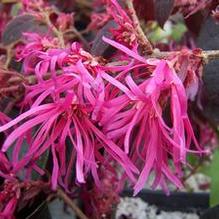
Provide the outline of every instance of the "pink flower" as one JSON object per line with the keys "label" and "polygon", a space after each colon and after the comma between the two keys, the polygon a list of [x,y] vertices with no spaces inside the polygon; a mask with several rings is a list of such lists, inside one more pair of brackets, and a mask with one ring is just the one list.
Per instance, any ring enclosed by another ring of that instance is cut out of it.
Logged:
{"label": "pink flower", "polygon": [[[171,62],[164,60],[148,60],[140,56],[134,52],[115,42],[106,38],[102,38],[105,41],[143,64],[146,69],[150,65],[156,65],[155,69],[149,77],[133,80],[130,72],[125,78],[126,85],[108,75],[103,74],[102,77],[121,91],[117,97],[110,101],[112,108],[108,112],[106,111],[101,121],[107,136],[120,144],[131,157],[133,162],[138,166],[143,167],[139,178],[134,188],[136,194],[143,188],[146,181],[151,173],[154,172],[155,176],[153,187],[160,185],[167,191],[167,187],[165,183],[167,179],[173,183],[178,187],[182,187],[180,180],[182,173],[181,165],[186,164],[186,155],[188,152],[199,153],[199,154],[204,152],[199,146],[194,134],[187,112],[187,103],[188,99],[186,95],[186,91],[182,82],[177,75],[175,71],[171,66]],[[143,71],[142,66],[138,67],[137,63],[135,63],[136,67],[134,77]],[[197,151],[191,150],[190,146],[192,142],[196,147]],[[172,168],[169,163],[169,157],[174,161]],[[165,115],[167,110],[169,111],[169,115]],[[111,119],[106,120],[107,117]]]}
{"label": "pink flower", "polygon": [[[26,53],[23,58],[25,70],[31,69],[31,73],[37,76],[37,84],[26,86],[26,93],[22,106],[26,111],[13,120],[0,127],[0,132],[11,130],[2,147],[2,152],[6,152],[13,145],[11,174],[18,174],[23,171],[26,179],[30,178],[33,170],[43,176],[44,170],[39,167],[37,162],[47,151],[51,152],[53,164],[51,174],[51,187],[56,190],[58,184],[69,190],[73,182],[72,169],[75,169],[75,183],[82,184],[86,182],[87,176],[91,175],[97,187],[101,186],[102,182],[99,176],[99,167],[102,166],[111,171],[115,165],[120,165],[124,171],[120,178],[121,182],[119,186],[123,185],[124,181],[127,177],[135,184],[134,189],[135,195],[142,189],[149,176],[154,172],[154,181],[152,187],[155,188],[159,185],[168,192],[167,180],[179,187],[183,187],[180,179],[182,175],[182,166],[186,164],[186,156],[189,152],[199,154],[203,153],[195,137],[187,112],[188,99],[194,99],[197,90],[199,75],[191,65],[187,70],[179,68],[180,63],[186,62],[190,57],[186,51],[183,57],[173,57],[168,60],[148,59],[139,55],[135,46],[131,49],[119,43],[103,37],[105,42],[116,48],[122,55],[112,57],[119,61],[126,61],[127,65],[117,66],[105,65],[101,60],[84,51],[78,43],[73,43],[71,47],[66,49],[50,48],[45,49],[42,45],[42,38],[32,34],[33,44],[26,45]],[[25,142],[28,146],[25,154],[21,157],[21,150]],[[136,183],[136,177],[139,168],[141,172]],[[198,67],[200,62],[195,60],[193,64]],[[190,145],[194,143],[195,149],[191,150]]]}
{"label": "pink flower", "polygon": [[74,14],[73,13],[69,14],[64,13],[60,13],[58,16],[57,21],[56,19],[56,23],[57,25],[59,30],[64,31],[70,28],[74,25],[74,17],[73,19]]}
{"label": "pink flower", "polygon": [[176,71],[178,76],[183,83],[184,86],[186,91],[187,98],[191,100],[193,102],[198,94],[198,91],[200,87],[203,69],[202,60],[199,55],[203,51],[199,49],[196,49],[192,51],[191,51],[187,49],[182,49],[179,55],[176,56],[171,58],[171,62],[174,66],[175,71]]}
{"label": "pink flower", "polygon": [[107,14],[110,14],[118,26],[118,27],[111,30],[114,38],[116,41],[122,43],[128,47],[132,48],[137,46],[137,40],[138,42],[137,35],[135,28],[135,25],[127,13],[118,2],[117,0],[109,0],[111,1],[107,1]]}
{"label": "pink flower", "polygon": [[40,14],[39,11],[39,7],[44,8],[48,5],[47,4],[45,1],[41,0],[23,0],[21,1],[22,5],[22,10],[23,8],[24,12],[32,13],[31,14],[37,17],[42,17],[38,14]]}
{"label": "pink flower", "polygon": [[11,198],[8,202],[4,208],[4,210],[3,208],[1,213],[0,211],[0,214],[1,218],[8,219],[15,219],[14,213],[17,205],[17,201],[18,201],[16,198],[16,197],[12,198]]}
{"label": "pink flower", "polygon": [[55,50],[55,49],[59,47],[58,39],[47,36],[40,36],[39,34],[35,33],[25,33],[23,34],[26,39],[26,44],[23,46],[19,45],[17,48],[17,57],[18,61],[24,60],[23,61],[23,70],[25,74],[30,74],[35,72],[38,76],[41,75],[48,70],[49,66],[49,62]]}
{"label": "pink flower", "polygon": [[103,8],[103,4],[105,6],[104,11],[98,12],[94,12],[91,17],[91,22],[88,28],[92,30],[94,29],[92,28],[98,29],[104,27],[109,21],[113,21],[116,25],[112,25],[108,32],[112,33],[112,38],[118,42],[119,42],[125,45],[130,48],[131,48],[137,47],[137,33],[135,29],[135,25],[134,25],[132,20],[129,16],[125,9],[125,7],[123,3],[116,0],[104,0],[100,1],[97,1],[95,7]]}
{"label": "pink flower", "polygon": [[[101,148],[123,167],[130,179],[134,181],[135,179],[134,173],[138,172],[134,165],[130,161],[126,154],[112,141],[105,136],[93,123],[89,118],[89,115],[92,111],[92,105],[83,103],[81,97],[79,97],[73,92],[68,92],[65,98],[58,98],[55,103],[51,103],[39,105],[34,102],[30,110],[22,114],[15,119],[0,128],[0,132],[4,131],[22,122],[7,138],[3,145],[2,151],[7,151],[10,146],[16,141],[12,159],[13,171],[16,172],[27,168],[26,175],[27,178],[33,169],[40,174],[44,174],[44,171],[37,166],[36,162],[47,150],[51,151],[53,158],[53,167],[51,179],[52,187],[54,190],[57,186],[58,181],[67,188],[71,175],[71,171],[75,162],[76,162],[76,179],[78,183],[84,183],[88,173],[91,173],[97,185],[100,185],[97,171],[99,162],[104,162],[104,156],[99,151]],[[30,145],[24,157],[20,160],[18,159],[21,149],[21,145],[25,140]],[[67,153],[66,142],[67,138],[71,143],[72,149],[68,165],[66,159]]]}

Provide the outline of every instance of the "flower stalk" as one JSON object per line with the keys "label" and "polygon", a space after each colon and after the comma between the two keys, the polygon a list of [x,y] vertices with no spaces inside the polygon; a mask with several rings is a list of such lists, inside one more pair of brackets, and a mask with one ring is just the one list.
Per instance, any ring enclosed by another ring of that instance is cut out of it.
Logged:
{"label": "flower stalk", "polygon": [[79,219],[88,219],[88,218],[81,210],[63,190],[59,188],[57,191],[57,196],[62,200],[63,200],[66,205],[70,207]]}
{"label": "flower stalk", "polygon": [[140,46],[141,44],[144,50],[145,54],[147,54],[149,55],[153,53],[153,48],[151,44],[141,27],[141,25],[136,13],[133,3],[133,0],[126,0],[126,3],[130,13],[132,19],[134,24],[135,25],[139,40]]}
{"label": "flower stalk", "polygon": [[[30,75],[24,76],[21,74],[17,72],[12,72],[4,70],[3,72],[1,69],[1,73],[3,74],[14,75],[8,80],[9,85],[8,87],[0,89],[0,94],[5,93],[7,93],[17,91],[22,87],[17,85],[16,86],[13,84],[21,84],[32,85],[37,84],[37,76],[35,75]],[[205,50],[201,52],[201,54],[197,56],[201,58],[202,58],[204,64],[209,64],[207,63],[213,60],[219,60],[219,50]],[[165,59],[171,56],[175,56],[180,54],[182,52],[180,51],[166,51],[168,52],[162,51],[156,51],[152,54],[147,57],[150,58]],[[119,62],[115,62],[107,63],[107,66],[114,66],[121,65],[125,65],[128,63],[125,61],[121,61]],[[51,73],[48,73],[43,76],[43,80],[47,80],[51,78]],[[61,75],[63,73],[61,72],[57,72],[57,75]]]}

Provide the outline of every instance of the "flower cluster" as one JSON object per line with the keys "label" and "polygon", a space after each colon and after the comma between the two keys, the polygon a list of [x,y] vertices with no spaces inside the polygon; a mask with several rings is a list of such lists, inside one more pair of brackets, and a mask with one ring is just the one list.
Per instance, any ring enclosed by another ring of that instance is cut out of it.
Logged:
{"label": "flower cluster", "polygon": [[[0,142],[0,176],[4,181],[0,190],[0,216],[7,216],[13,219],[13,213],[23,196],[22,192],[30,193],[29,188],[36,187],[39,181],[32,181],[34,174],[55,192],[60,187],[70,194],[74,193],[76,188],[81,188],[82,194],[89,199],[89,203],[93,206],[97,214],[107,214],[111,211],[112,203],[118,201],[118,195],[128,181],[134,189],[134,195],[138,194],[151,176],[153,189],[160,187],[167,193],[169,184],[174,184],[178,189],[183,186],[182,179],[188,153],[200,155],[209,152],[202,146],[211,140],[212,132],[208,134],[208,139],[201,136],[197,139],[193,129],[193,123],[188,113],[189,101],[195,101],[199,93],[202,69],[201,51],[197,49],[192,51],[184,48],[180,52],[173,52],[164,58],[144,56],[139,53],[144,49],[140,39],[144,31],[135,30],[141,26],[135,23],[133,16],[122,1],[110,0],[100,1],[105,3],[105,9],[99,12],[93,11],[92,20],[86,31],[103,27],[106,23],[113,22],[109,37],[107,33],[99,40],[114,51],[107,59],[100,56],[94,56],[89,48],[89,44],[83,36],[74,26],[78,17],[62,12],[58,12],[48,1],[23,0],[21,12],[30,14],[48,28],[48,33],[24,32],[21,40],[13,47],[17,62],[21,64],[21,74],[14,70],[1,69],[0,82],[0,96],[2,87],[7,90],[7,85],[12,85],[13,89],[22,85],[23,92],[13,104],[20,110],[12,119],[0,111],[0,134],[4,136]],[[71,33],[73,37],[70,41],[65,33]],[[88,49],[83,49],[83,45],[87,44]],[[203,131],[208,126],[200,126]],[[40,163],[45,158],[47,163]],[[208,1],[201,1],[204,5]],[[74,41],[78,38],[80,42]],[[99,200],[105,199],[103,203]],[[105,10],[106,14],[101,13]]]}
{"label": "flower cluster", "polygon": [[[0,127],[1,132],[14,128],[3,144],[2,151],[4,152],[15,143],[12,156],[12,173],[18,173],[25,170],[25,175],[29,179],[33,170],[43,175],[45,171],[37,165],[37,161],[49,150],[53,158],[53,166],[51,178],[52,189],[56,189],[58,183],[68,188],[74,166],[76,171],[75,178],[77,183],[85,183],[87,175],[91,173],[96,184],[100,186],[100,180],[98,176],[98,168],[99,164],[108,166],[112,162],[118,162],[135,185],[135,195],[142,189],[150,174],[154,171],[155,177],[153,187],[160,185],[167,191],[166,180],[170,181],[178,187],[182,186],[179,178],[182,176],[181,164],[186,164],[186,153],[191,152],[197,153],[190,149],[191,141],[195,144],[199,154],[203,152],[196,140],[187,113],[187,99],[196,95],[197,90],[188,86],[187,93],[183,83],[186,79],[180,80],[173,67],[175,60],[171,61],[154,59],[146,59],[135,52],[120,44],[107,38],[102,38],[105,42],[116,48],[125,54],[125,61],[129,60],[130,64],[123,66],[117,66],[105,65],[82,49],[77,43],[73,43],[71,48],[65,49],[53,49],[53,44],[37,35],[27,34],[35,41],[28,44],[23,50],[22,55],[25,73],[34,73],[38,81],[37,85],[27,86],[25,98],[22,104],[24,109],[29,109],[8,123]],[[25,154],[21,159],[20,154],[25,141],[29,145]],[[194,77],[189,67],[186,72],[180,71],[182,75]],[[70,155],[67,151],[67,140],[71,146]],[[170,121],[165,120],[165,110],[169,111],[168,117]],[[44,42],[48,42],[50,48],[45,49]],[[169,165],[170,156],[173,161],[173,165]],[[46,74],[52,76],[45,81]],[[105,159],[109,159],[109,163],[105,164]]]}
{"label": "flower cluster", "polygon": [[89,27],[90,28],[97,28],[97,29],[102,27],[111,21],[113,21],[113,25],[109,29],[110,34],[112,34],[112,38],[130,48],[134,48],[137,47],[137,43],[138,39],[137,34],[135,27],[135,25],[131,19],[129,15],[125,9],[125,4],[120,3],[122,2],[118,2],[115,0],[105,0],[103,1],[106,5],[106,8],[104,12],[94,12],[92,15],[92,21]]}

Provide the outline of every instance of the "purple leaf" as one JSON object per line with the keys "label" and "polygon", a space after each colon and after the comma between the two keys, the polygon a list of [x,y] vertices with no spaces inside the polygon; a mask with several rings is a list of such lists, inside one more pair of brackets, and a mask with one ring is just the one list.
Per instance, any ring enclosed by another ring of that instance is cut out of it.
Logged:
{"label": "purple leaf", "polygon": [[154,12],[155,14],[154,6],[155,8],[154,4],[154,0],[134,0],[134,3],[135,9],[139,18],[145,19],[146,21],[153,20],[154,20],[154,15],[155,17]]}
{"label": "purple leaf", "polygon": [[[117,25],[113,20],[111,20],[101,29],[99,31],[94,39],[93,44],[91,50],[91,52],[92,54],[97,56],[106,55],[105,53],[109,52],[108,49],[110,48],[109,44],[105,43],[102,39],[103,36],[105,36],[111,39],[113,38],[112,34],[110,30],[113,29],[114,29],[118,26]],[[112,48],[111,49],[112,51]]]}
{"label": "purple leaf", "polygon": [[163,27],[163,26],[169,17],[173,9],[174,5],[174,0],[155,0],[155,18],[161,27]]}
{"label": "purple leaf", "polygon": [[2,40],[2,41],[4,45],[8,45],[14,42],[15,42],[21,38],[23,33],[25,32],[29,32],[46,33],[47,31],[47,30],[46,26],[41,24],[37,21],[36,22],[35,17],[29,14],[25,14],[16,17],[8,23],[3,33]]}

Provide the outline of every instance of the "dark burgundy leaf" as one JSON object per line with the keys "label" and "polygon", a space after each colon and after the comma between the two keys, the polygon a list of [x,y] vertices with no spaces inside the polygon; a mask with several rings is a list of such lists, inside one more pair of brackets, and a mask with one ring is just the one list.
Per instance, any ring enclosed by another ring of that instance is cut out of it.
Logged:
{"label": "dark burgundy leaf", "polygon": [[[203,104],[204,112],[209,120],[213,123],[218,125],[219,123],[219,85],[218,87],[219,81],[219,77],[218,73],[219,65],[219,60],[215,60],[210,62],[205,66],[204,71],[203,78],[204,82],[203,95]],[[219,49],[219,25],[218,25],[214,22],[213,18],[209,17],[209,18],[204,24],[202,27],[200,34],[197,41],[198,46],[202,48],[204,50],[215,50]]]}
{"label": "dark burgundy leaf", "polygon": [[95,38],[93,42],[92,48],[91,49],[91,53],[94,55],[99,56],[106,55],[106,51],[107,52],[109,47],[112,48],[107,43],[103,42],[102,37],[104,36],[110,38],[112,38],[112,33],[111,35],[110,29],[116,28],[116,26],[117,26],[115,22],[111,20],[101,29],[100,29]]}
{"label": "dark burgundy leaf", "polygon": [[52,219],[47,203],[44,201],[34,208],[30,209],[27,210],[30,211],[31,211],[29,215],[28,213],[28,216],[23,217],[21,216],[26,214],[26,212],[19,217],[16,218],[19,219],[23,218],[28,219]]}
{"label": "dark burgundy leaf", "polygon": [[44,33],[47,31],[46,26],[41,24],[37,21],[36,22],[35,17],[29,14],[24,14],[26,15],[23,15],[16,17],[8,23],[3,33],[2,37],[2,41],[4,45],[8,45],[18,40],[22,37],[22,33],[25,32],[31,32]]}
{"label": "dark burgundy leaf", "polygon": [[56,2],[57,7],[61,10],[61,11],[70,13],[75,10],[75,4],[76,4],[74,0],[66,1],[61,0],[57,0],[52,2]]}
{"label": "dark burgundy leaf", "polygon": [[154,4],[155,10],[155,18],[157,22],[158,22],[161,27],[163,27],[163,26],[169,17],[173,9],[174,5],[174,0],[155,0]]}
{"label": "dark burgundy leaf", "polygon": [[145,19],[147,21],[156,19],[155,18],[154,1],[155,0],[134,0],[134,4],[137,14],[139,17],[140,18]]}
{"label": "dark burgundy leaf", "polygon": [[198,34],[199,34],[202,27],[203,23],[207,17],[208,14],[206,13],[204,13],[200,11],[188,17],[185,21],[185,22],[187,26],[187,27],[192,34],[194,34],[194,36],[198,36]]}

